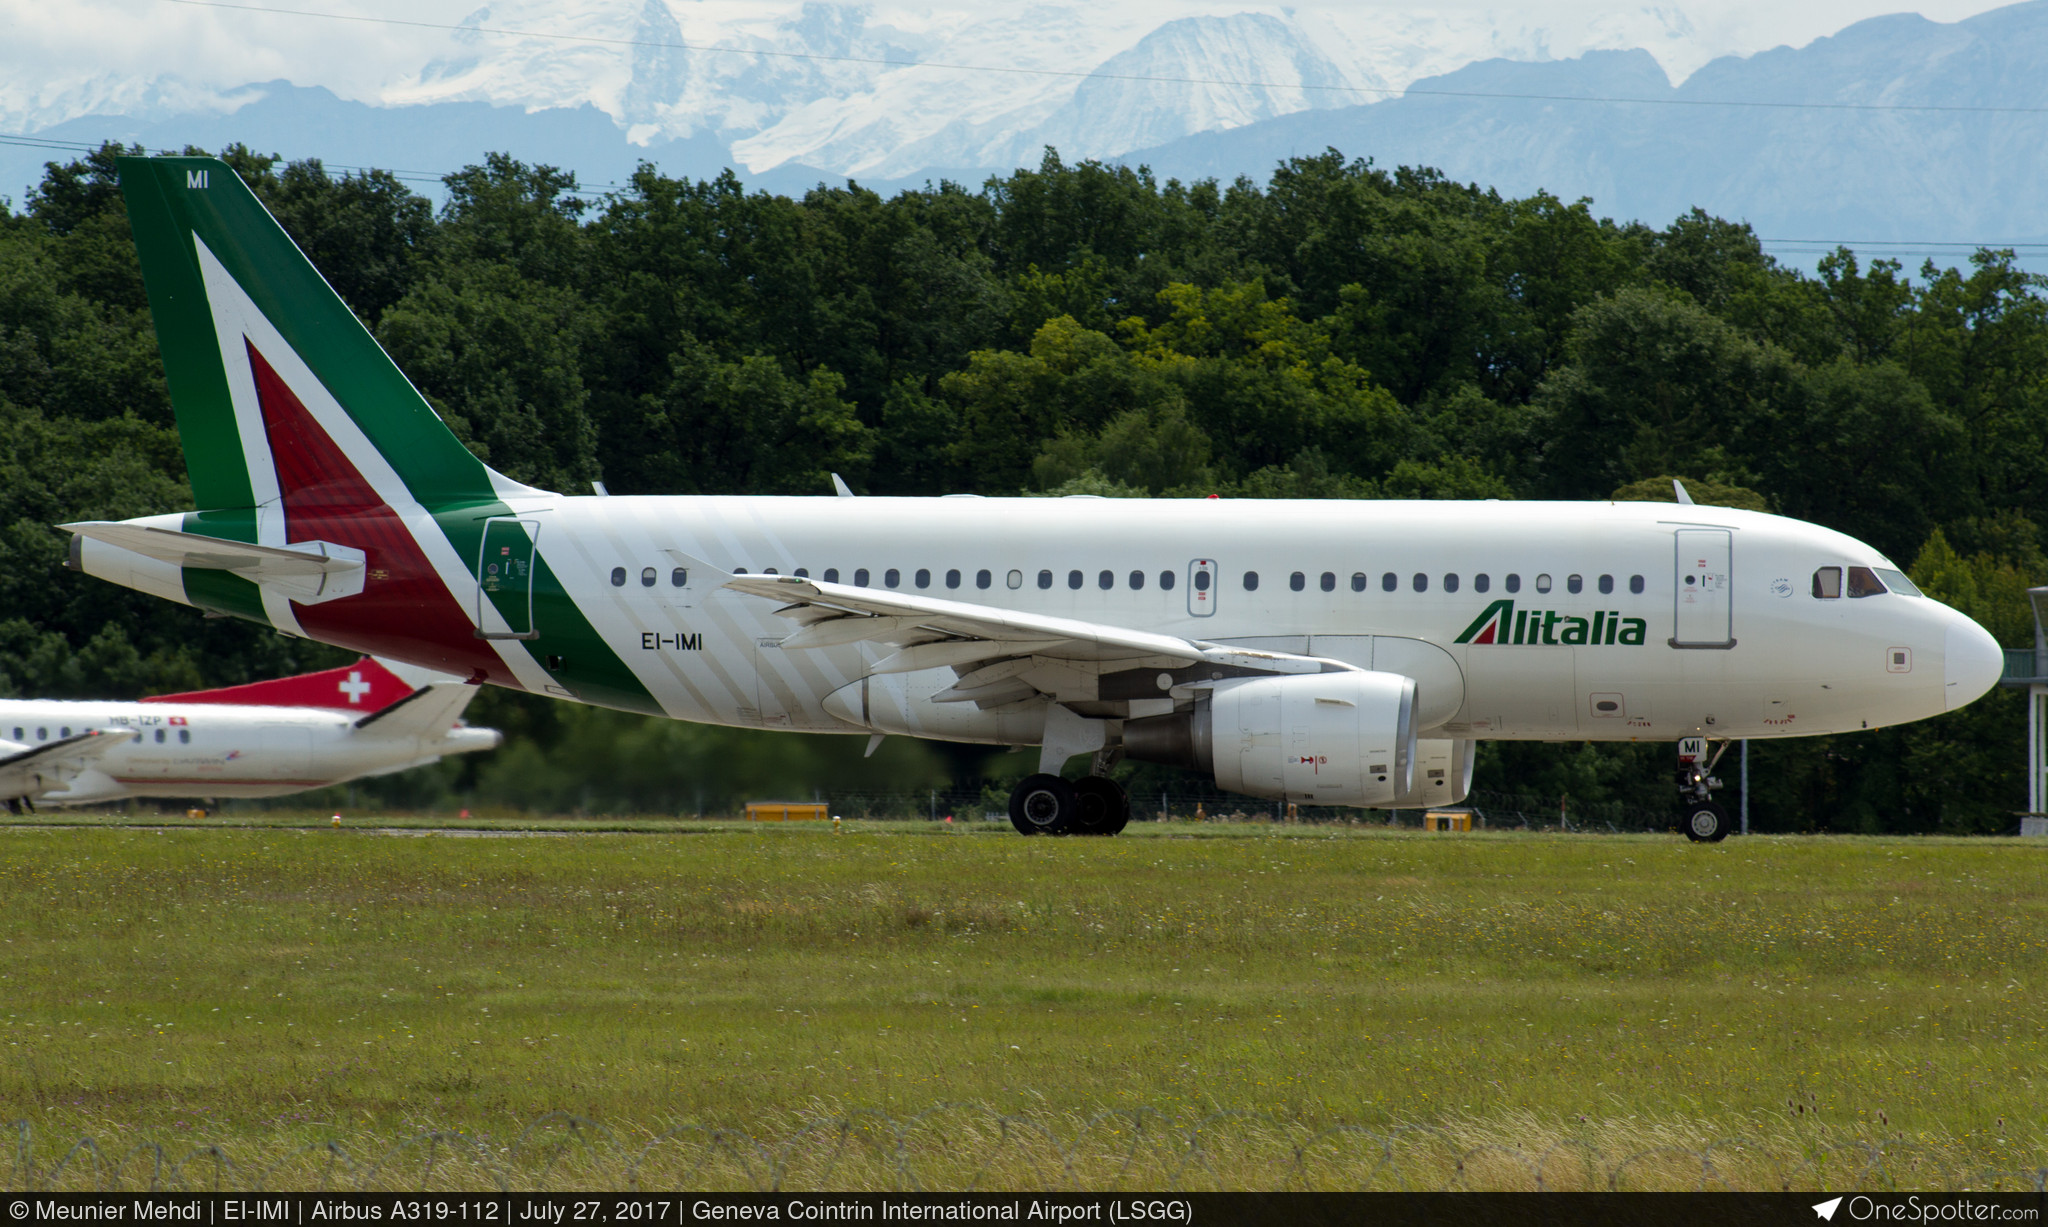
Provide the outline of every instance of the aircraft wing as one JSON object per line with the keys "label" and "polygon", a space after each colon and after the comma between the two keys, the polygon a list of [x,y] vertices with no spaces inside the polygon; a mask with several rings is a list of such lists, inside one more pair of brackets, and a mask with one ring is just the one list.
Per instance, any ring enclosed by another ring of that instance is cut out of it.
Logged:
{"label": "aircraft wing", "polygon": [[0,798],[34,798],[62,790],[106,753],[127,739],[127,730],[87,730],[76,735],[8,753],[0,750]]}
{"label": "aircraft wing", "polygon": [[[725,588],[784,603],[776,612],[801,627],[780,642],[783,650],[802,650],[868,642],[897,649],[870,667],[870,675],[952,666],[962,678],[933,701],[973,701],[984,708],[1042,693],[1063,700],[1109,697],[1112,689],[1100,685],[1111,674],[1126,674],[1146,697],[1165,697],[1162,691],[1191,682],[1237,676],[1353,671],[1356,666],[1333,660],[1220,645],[1130,628],[788,576],[727,576]],[[1154,681],[1160,672],[1170,674],[1168,687]]]}

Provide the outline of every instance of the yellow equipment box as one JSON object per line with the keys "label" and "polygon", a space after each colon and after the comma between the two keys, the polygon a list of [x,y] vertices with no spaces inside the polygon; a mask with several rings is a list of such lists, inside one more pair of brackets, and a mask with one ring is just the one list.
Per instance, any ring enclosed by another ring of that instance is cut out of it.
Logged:
{"label": "yellow equipment box", "polygon": [[1468,811],[1426,811],[1425,816],[1425,830],[1430,831],[1472,831],[1472,814]]}
{"label": "yellow equipment box", "polygon": [[808,802],[753,801],[746,803],[747,818],[751,821],[777,821],[826,820],[830,817],[826,803]]}

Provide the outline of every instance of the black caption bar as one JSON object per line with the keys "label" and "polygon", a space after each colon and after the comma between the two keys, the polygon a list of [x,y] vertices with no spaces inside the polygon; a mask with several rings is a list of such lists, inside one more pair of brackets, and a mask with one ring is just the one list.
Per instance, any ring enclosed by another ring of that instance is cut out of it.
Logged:
{"label": "black caption bar", "polygon": [[702,1224],[792,1225],[885,1224],[1164,1227],[1311,1227],[1359,1224],[1425,1227],[1493,1223],[1530,1227],[1553,1223],[1587,1227],[1705,1223],[1714,1227],[1879,1224],[2000,1224],[2006,1227],[2048,1227],[2048,1194],[1383,1193],[973,1194],[703,1194],[658,1192],[587,1194],[209,1194],[31,1193],[0,1194],[0,1227],[93,1224],[121,1227],[350,1227],[424,1224],[493,1227],[692,1227]]}

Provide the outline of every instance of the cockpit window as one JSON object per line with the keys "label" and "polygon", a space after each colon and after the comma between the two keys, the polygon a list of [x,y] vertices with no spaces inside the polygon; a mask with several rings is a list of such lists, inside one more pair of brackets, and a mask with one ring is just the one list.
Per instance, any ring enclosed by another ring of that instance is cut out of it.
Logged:
{"label": "cockpit window", "polygon": [[1904,574],[1894,569],[1874,568],[1875,572],[1890,592],[1911,596],[1920,596],[1924,595]]}
{"label": "cockpit window", "polygon": [[1812,581],[1812,596],[1821,599],[1838,599],[1841,595],[1841,587],[1842,571],[1840,567],[1821,567],[1814,573]]}
{"label": "cockpit window", "polygon": [[1853,566],[1848,569],[1848,596],[1853,599],[1883,594],[1887,592],[1887,588],[1870,567]]}

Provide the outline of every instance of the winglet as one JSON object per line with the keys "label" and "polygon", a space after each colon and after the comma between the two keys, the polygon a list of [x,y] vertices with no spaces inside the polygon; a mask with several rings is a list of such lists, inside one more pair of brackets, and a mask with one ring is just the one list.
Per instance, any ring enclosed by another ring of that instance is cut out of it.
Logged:
{"label": "winglet", "polygon": [[1696,505],[1680,479],[1672,478],[1676,501],[1682,505]]}
{"label": "winglet", "polygon": [[836,472],[831,475],[836,497],[843,498],[852,498],[857,496]]}

